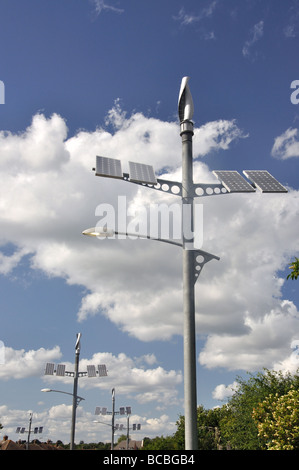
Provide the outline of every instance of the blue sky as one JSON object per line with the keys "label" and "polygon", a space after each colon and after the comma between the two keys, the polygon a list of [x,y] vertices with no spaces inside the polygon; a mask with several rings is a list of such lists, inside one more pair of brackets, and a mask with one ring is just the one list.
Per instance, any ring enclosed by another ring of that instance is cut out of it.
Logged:
{"label": "blue sky", "polygon": [[142,423],[142,431],[133,438],[173,434],[178,415],[183,413],[182,284],[180,249],[146,240],[99,240],[81,236],[82,230],[97,224],[96,207],[106,203],[117,210],[118,196],[125,197],[131,212],[161,201],[174,203],[172,196],[112,179],[95,178],[92,168],[97,154],[120,159],[124,167],[129,160],[150,164],[167,179],[180,180],[181,152],[177,107],[181,78],[188,76],[194,103],[194,177],[196,182],[215,182],[212,170],[268,169],[290,192],[280,195],[251,194],[198,198],[203,207],[204,249],[222,258],[206,265],[196,285],[196,302],[198,377],[198,403],[206,407],[221,406],[237,376],[265,368],[295,371],[297,364],[299,301],[297,283],[286,280],[289,262],[299,253],[298,224],[299,91],[297,94],[298,66],[299,2],[295,0],[142,1],[134,0],[11,0],[0,4],[0,79],[5,87],[5,103],[0,105],[1,234],[0,239],[0,339],[5,345],[5,360],[0,366],[0,422],[5,426],[1,432],[16,440],[15,427],[28,424],[30,410],[35,424],[44,427],[43,438],[70,442],[71,400],[58,393],[42,394],[42,387],[72,392],[72,379],[43,377],[45,362],[63,363],[73,370],[76,333],[82,332],[80,370],[88,364],[106,363],[109,370],[107,379],[79,379],[79,394],[86,399],[78,407],[76,441],[109,441],[110,427],[93,423],[95,406],[111,407],[111,388],[116,389],[116,407],[132,406],[132,422]]}

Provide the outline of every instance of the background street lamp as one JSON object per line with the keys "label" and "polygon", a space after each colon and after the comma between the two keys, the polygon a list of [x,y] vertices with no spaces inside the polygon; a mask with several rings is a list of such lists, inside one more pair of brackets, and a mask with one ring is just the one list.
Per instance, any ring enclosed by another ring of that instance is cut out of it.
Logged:
{"label": "background street lamp", "polygon": [[[181,197],[182,207],[182,244],[177,244],[183,248],[183,301],[184,323],[184,386],[185,418],[185,450],[196,450],[198,446],[197,431],[197,398],[196,375],[196,342],[195,319],[195,298],[194,291],[195,283],[205,263],[219,257],[196,249],[194,245],[194,236],[187,239],[184,230],[184,223],[193,230],[194,220],[193,204],[196,197],[206,197],[234,193],[254,193],[257,187],[262,193],[286,193],[287,189],[265,170],[247,170],[243,172],[249,181],[245,180],[237,171],[212,171],[221,183],[206,184],[193,182],[193,155],[192,142],[194,131],[192,119],[194,111],[194,106],[188,83],[190,77],[183,77],[179,93],[178,110],[180,125],[180,134],[182,142],[182,182],[177,182],[156,178],[152,166],[133,162],[129,162],[130,173],[122,173],[120,160],[100,156],[96,156],[96,166],[93,170],[96,176],[114,178]],[[84,230],[84,234],[95,235],[91,230],[91,234]],[[203,255],[199,263],[198,254]]]}
{"label": "background street lamp", "polygon": [[[29,427],[27,431],[25,428],[26,427],[20,427],[20,426],[16,428],[16,433],[21,434],[28,433],[28,436],[26,445],[26,449],[29,450],[30,434],[31,436],[32,431],[31,426],[32,428],[32,413],[30,413],[29,422]],[[34,427],[33,431],[35,435],[36,434],[40,433],[39,434],[43,432],[43,427]]]}
{"label": "background street lamp", "polygon": [[[79,363],[80,347],[81,333],[78,332],[75,347],[75,368],[74,372],[70,372],[65,370],[65,364],[58,364],[55,370],[55,364],[51,363],[47,363],[45,370],[45,375],[54,375],[55,372],[57,376],[63,377],[64,376],[69,376],[74,377],[73,393],[74,394],[69,394],[73,396],[72,415],[71,431],[70,446],[70,450],[74,449],[75,428],[76,416],[76,409],[78,405],[82,398],[78,397],[77,393],[78,385],[78,381],[79,377],[87,376],[90,377],[96,377],[98,373],[99,377],[107,376],[106,365],[98,365],[98,369],[97,371],[94,365],[87,365],[87,372],[79,372]],[[45,390],[49,391],[49,389],[42,389]],[[67,392],[60,392],[68,394]]]}
{"label": "background street lamp", "polygon": [[[55,392],[65,394],[72,396],[74,394],[67,392],[53,389],[45,388],[40,390],[43,392]],[[76,406],[77,407],[79,405],[80,401],[85,400],[84,398],[77,395]]]}
{"label": "background street lamp", "polygon": [[[120,407],[119,411],[115,411],[115,390],[113,387],[112,392],[112,411],[107,411],[107,408],[103,407],[96,407],[95,411],[95,415],[100,415],[104,416],[107,415],[111,415],[112,417],[111,423],[112,431],[111,446],[111,450],[115,449],[114,448],[114,436],[115,430],[119,429],[119,425],[115,425],[115,416],[116,414],[123,415],[127,414],[128,417],[131,413],[131,407]],[[106,423],[100,423],[103,424],[108,424]]]}

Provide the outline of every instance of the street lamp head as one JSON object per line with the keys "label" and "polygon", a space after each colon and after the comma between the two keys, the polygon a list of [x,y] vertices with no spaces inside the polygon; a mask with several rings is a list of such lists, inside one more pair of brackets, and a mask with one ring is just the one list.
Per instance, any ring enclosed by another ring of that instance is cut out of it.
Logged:
{"label": "street lamp head", "polygon": [[113,230],[106,227],[92,227],[94,228],[90,228],[83,231],[82,234],[85,235],[97,237],[109,237],[114,235],[115,233]]}
{"label": "street lamp head", "polygon": [[190,121],[192,119],[194,111],[194,108],[192,96],[188,85],[189,77],[183,77],[181,84],[179,95],[178,107],[178,111],[180,122],[186,121],[186,120]]}
{"label": "street lamp head", "polygon": [[40,390],[43,392],[51,392],[52,390],[48,388],[45,388]]}

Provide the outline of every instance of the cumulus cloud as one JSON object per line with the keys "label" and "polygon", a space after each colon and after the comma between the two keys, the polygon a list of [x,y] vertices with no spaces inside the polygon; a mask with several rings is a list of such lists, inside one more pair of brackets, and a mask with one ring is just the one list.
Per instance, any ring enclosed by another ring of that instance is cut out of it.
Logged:
{"label": "cumulus cloud", "polygon": [[[140,113],[127,116],[117,101],[107,117],[107,127],[97,129],[92,132],[82,131],[68,138],[65,120],[56,114],[48,118],[39,114],[33,118],[31,125],[22,134],[2,133],[0,151],[2,185],[0,189],[1,247],[9,242],[15,246],[15,251],[9,255],[3,250],[0,259],[1,274],[9,274],[25,256],[29,259],[31,268],[42,271],[48,275],[62,277],[71,285],[84,286],[85,290],[77,317],[82,322],[95,315],[104,315],[123,331],[143,341],[168,340],[174,335],[182,334],[182,315],[181,252],[178,247],[146,240],[116,239],[101,240],[82,236],[81,231],[97,224],[96,207],[104,202],[114,208],[117,218],[119,196],[126,198],[128,222],[133,220],[132,211],[162,202],[170,204],[178,200],[173,195],[112,179],[95,177],[92,171],[97,154],[120,159],[125,173],[130,160],[153,164],[158,175],[176,181],[181,179],[181,143],[178,123],[149,118]],[[212,261],[204,268],[196,285],[196,305],[198,334],[209,335],[199,361],[207,367],[249,368],[273,364],[286,359],[290,342],[294,339],[294,326],[298,318],[297,308],[282,297],[283,280],[277,274],[299,250],[298,233],[299,200],[297,191],[290,190],[289,194],[277,195],[252,194],[248,195],[224,195],[197,199],[197,204],[203,204],[204,241],[203,249],[221,257],[220,261]],[[218,120],[195,129],[194,138],[194,181],[212,182],[216,181],[207,164],[199,159],[213,150],[223,152],[242,138],[248,137],[234,121]],[[155,385],[162,381],[177,383],[179,375],[159,368],[137,368],[131,379],[151,380]],[[164,388],[159,395],[162,401],[168,397]],[[140,400],[149,400],[149,396],[140,391]],[[277,340],[282,329],[283,339]],[[260,340],[266,336],[265,344]]]}
{"label": "cumulus cloud", "polygon": [[223,383],[215,387],[214,391],[212,393],[213,398],[217,400],[223,401],[228,399],[232,396],[233,396],[236,391],[238,387],[238,382],[234,382],[226,387]]}
{"label": "cumulus cloud", "polygon": [[6,380],[13,378],[18,379],[22,379],[35,376],[41,376],[44,372],[46,362],[53,362],[59,360],[61,356],[60,348],[57,346],[49,350],[42,348],[35,350],[24,351],[24,349],[20,350],[15,350],[11,347],[5,346],[5,360],[3,364],[1,364],[0,371],[0,378]]}
{"label": "cumulus cloud", "polygon": [[279,136],[275,138],[274,144],[271,151],[271,155],[276,158],[284,160],[293,157],[299,157],[299,146],[298,133],[298,129],[294,128],[289,128]]}

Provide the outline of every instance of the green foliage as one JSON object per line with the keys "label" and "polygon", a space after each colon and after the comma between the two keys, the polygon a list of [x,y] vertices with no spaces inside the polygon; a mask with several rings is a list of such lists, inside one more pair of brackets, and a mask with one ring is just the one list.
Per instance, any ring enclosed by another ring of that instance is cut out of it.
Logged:
{"label": "green foliage", "polygon": [[253,417],[253,410],[271,394],[273,394],[279,397],[287,394],[292,387],[297,391],[299,388],[299,376],[290,374],[284,375],[280,372],[269,371],[267,370],[263,373],[259,373],[255,376],[250,376],[249,381],[238,378],[238,389],[226,406],[227,412],[220,424],[221,437],[224,442],[229,443],[233,449],[244,450],[255,450],[264,449],[264,443],[259,433],[257,421]]}
{"label": "green foliage", "polygon": [[299,450],[299,391],[292,388],[287,394],[280,396],[277,394],[271,394],[253,410],[253,418],[257,424],[259,436],[265,447],[269,450]]}
{"label": "green foliage", "polygon": [[292,271],[287,277],[287,279],[291,279],[293,280],[298,278],[299,274],[299,260],[296,256],[295,259],[289,266],[289,269],[292,269]]}
{"label": "green foliage", "polygon": [[169,436],[165,437],[163,435],[160,437],[156,437],[152,439],[146,438],[144,440],[144,445],[143,450],[160,450],[158,451],[165,450],[179,450],[178,444],[173,436]]}

